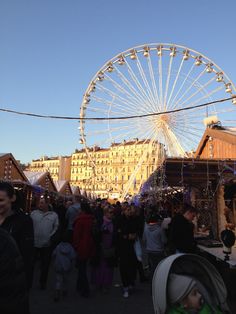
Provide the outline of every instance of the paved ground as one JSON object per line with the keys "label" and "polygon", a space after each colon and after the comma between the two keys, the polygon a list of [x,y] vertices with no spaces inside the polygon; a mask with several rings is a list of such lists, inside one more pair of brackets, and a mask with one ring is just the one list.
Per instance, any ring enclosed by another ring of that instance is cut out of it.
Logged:
{"label": "paved ground", "polygon": [[[149,283],[138,284],[133,294],[127,299],[123,299],[121,288],[113,286],[109,294],[104,294],[98,291],[92,291],[91,297],[87,299],[82,298],[75,290],[75,282],[76,274],[75,272],[71,274],[70,286],[69,288],[70,292],[68,296],[56,303],[53,300],[53,279],[54,275],[52,271],[49,277],[49,284],[47,290],[43,291],[40,291],[36,284],[31,293],[31,314],[105,314],[127,314],[131,313],[140,314],[153,314],[152,302]],[[118,274],[116,271],[114,284],[120,283]]]}
{"label": "paved ground", "polygon": [[[110,294],[104,294],[98,291],[92,291],[90,298],[86,299],[79,296],[75,289],[76,271],[74,271],[71,275],[69,287],[69,295],[65,298],[56,303],[53,301],[54,291],[54,274],[52,271],[49,276],[49,282],[47,290],[43,291],[39,290],[36,283],[31,291],[31,314],[112,314],[129,314],[133,313],[138,314],[153,314],[152,300],[150,290],[150,283],[137,283],[135,291],[128,299],[123,299],[122,294],[121,287],[116,287],[115,285],[120,283],[118,271],[116,269],[114,281],[114,285],[109,293]],[[229,303],[232,314],[236,314],[236,270],[227,270],[223,275],[230,295],[230,299]],[[38,273],[35,274],[35,281],[36,282]]]}

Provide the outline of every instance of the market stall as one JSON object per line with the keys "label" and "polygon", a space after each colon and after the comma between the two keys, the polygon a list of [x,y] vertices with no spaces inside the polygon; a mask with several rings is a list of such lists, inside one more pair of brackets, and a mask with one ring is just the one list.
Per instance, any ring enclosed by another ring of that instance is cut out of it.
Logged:
{"label": "market stall", "polygon": [[56,187],[57,191],[60,195],[68,196],[73,194],[72,191],[69,181],[63,180],[57,180],[59,181],[54,180],[54,183]]}
{"label": "market stall", "polygon": [[171,208],[172,213],[186,202],[196,207],[199,212],[197,223],[197,232],[202,233],[209,236],[210,235],[214,238],[218,238],[219,232],[225,228],[226,221],[224,208],[226,202],[230,203],[235,209],[235,194],[230,194],[230,199],[226,201],[224,190],[229,186],[236,183],[236,178],[234,170],[235,165],[235,161],[231,160],[194,159],[192,158],[185,159],[171,158],[167,158],[158,170],[156,170],[144,184],[142,188],[141,193],[151,196],[161,203],[167,203]]}
{"label": "market stall", "polygon": [[17,200],[15,205],[21,208],[26,211],[28,210],[30,206],[31,192],[31,186],[29,181],[17,161],[11,153],[1,153],[0,156],[0,180],[8,181],[12,183],[15,189],[16,193]]}

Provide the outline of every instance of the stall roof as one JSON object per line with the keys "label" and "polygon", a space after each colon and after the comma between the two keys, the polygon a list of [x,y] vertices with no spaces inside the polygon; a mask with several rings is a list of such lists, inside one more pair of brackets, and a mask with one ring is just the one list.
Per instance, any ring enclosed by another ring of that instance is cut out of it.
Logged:
{"label": "stall roof", "polygon": [[11,168],[11,176],[10,181],[20,181],[28,183],[29,182],[23,171],[20,167],[18,163],[14,157],[11,153],[0,153],[0,161],[11,160],[12,164],[14,168],[13,171]]}
{"label": "stall roof", "polygon": [[73,196],[74,195],[80,195],[81,194],[80,190],[78,186],[71,186]]}
{"label": "stall roof", "polygon": [[69,188],[70,194],[72,194],[72,190],[70,184],[67,180],[57,180],[59,181],[54,180],[54,183],[56,187],[58,192],[61,193],[63,193],[67,186]]}
{"label": "stall roof", "polygon": [[224,142],[226,142],[233,145],[236,145],[236,128],[216,127],[218,128],[207,128],[204,133],[201,140],[195,153],[195,157],[199,156],[203,150],[206,144],[209,137],[217,138],[218,139]]}
{"label": "stall roof", "polygon": [[28,179],[31,184],[34,185],[41,185],[42,180],[47,177],[48,177],[52,186],[55,192],[56,191],[57,191],[56,187],[53,181],[49,172],[40,172],[24,171],[24,173]]}

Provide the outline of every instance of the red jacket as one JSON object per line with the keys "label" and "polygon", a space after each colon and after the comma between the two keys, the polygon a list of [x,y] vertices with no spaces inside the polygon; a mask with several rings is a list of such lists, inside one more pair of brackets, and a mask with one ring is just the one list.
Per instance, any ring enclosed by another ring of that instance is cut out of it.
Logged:
{"label": "red jacket", "polygon": [[93,257],[95,254],[95,245],[94,240],[92,234],[92,228],[94,221],[94,217],[90,214],[86,214],[88,213],[81,212],[74,222],[73,243],[73,245],[80,259],[87,259]]}

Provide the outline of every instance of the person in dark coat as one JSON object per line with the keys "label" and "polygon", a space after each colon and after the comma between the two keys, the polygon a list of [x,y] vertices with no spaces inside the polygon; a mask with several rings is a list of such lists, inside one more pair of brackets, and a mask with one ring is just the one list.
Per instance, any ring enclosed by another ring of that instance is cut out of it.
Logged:
{"label": "person in dark coat", "polygon": [[119,218],[117,222],[118,242],[118,247],[119,265],[121,278],[123,286],[123,295],[125,298],[129,297],[129,293],[133,288],[135,282],[137,269],[137,258],[135,253],[134,246],[135,241],[138,236],[140,226],[134,213],[133,208],[128,205],[124,206],[123,214]]}
{"label": "person in dark coat", "polygon": [[194,225],[192,221],[193,221],[196,216],[197,212],[197,210],[193,207],[189,205],[185,205],[183,210],[182,213],[177,213],[173,218],[170,224],[169,238],[169,242],[171,246],[173,251],[176,253],[194,253],[196,250],[196,243],[194,239]]}
{"label": "person in dark coat", "polygon": [[13,204],[16,198],[14,188],[10,183],[6,182],[0,182],[0,227],[4,229],[11,234],[15,241],[21,254],[23,259],[27,282],[28,289],[31,287],[32,279],[33,250],[34,236],[32,219],[19,208],[14,207],[13,210]]}
{"label": "person in dark coat", "polygon": [[95,221],[95,219],[91,212],[89,204],[85,201],[81,201],[81,212],[74,222],[73,243],[74,248],[77,254],[78,275],[77,280],[77,289],[83,297],[88,297],[90,293],[89,284],[87,274],[87,269],[88,263],[91,258],[95,256],[95,242],[93,236],[93,228]]}
{"label": "person in dark coat", "polygon": [[0,314],[29,314],[29,302],[23,261],[17,246],[14,240],[7,231],[0,228]]}

